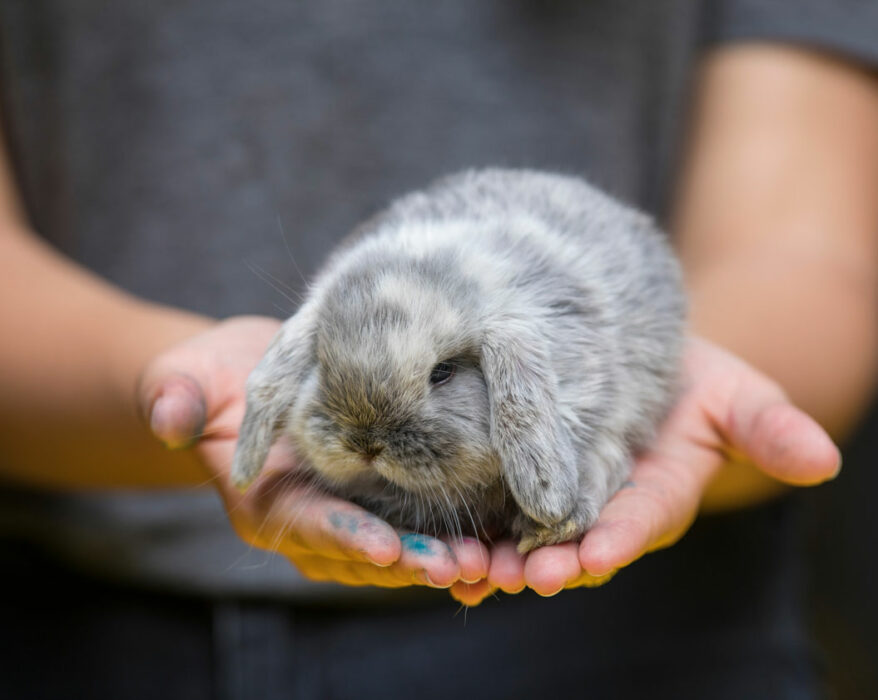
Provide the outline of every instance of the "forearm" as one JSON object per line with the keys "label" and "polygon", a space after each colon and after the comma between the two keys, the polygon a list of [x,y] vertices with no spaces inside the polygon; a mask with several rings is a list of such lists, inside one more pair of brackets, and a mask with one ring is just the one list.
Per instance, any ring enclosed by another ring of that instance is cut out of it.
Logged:
{"label": "forearm", "polygon": [[[852,428],[871,394],[876,371],[876,261],[878,257],[878,87],[874,77],[840,61],[802,51],[754,45],[721,50],[708,59],[703,72],[690,149],[673,228],[685,270],[692,303],[691,318],[693,330],[729,348],[781,383],[795,403],[815,417],[836,437],[842,437]],[[704,500],[705,507],[728,507],[758,500],[777,490],[777,486],[744,467],[734,466],[723,471]]]}
{"label": "forearm", "polygon": [[140,368],[162,349],[208,326],[210,321],[194,315],[146,304],[116,289],[60,256],[27,231],[7,178],[0,188],[0,326],[3,340],[0,344],[0,478],[31,484],[57,487],[171,485],[202,482],[205,476],[190,454],[169,454],[152,437],[136,411],[135,388]]}

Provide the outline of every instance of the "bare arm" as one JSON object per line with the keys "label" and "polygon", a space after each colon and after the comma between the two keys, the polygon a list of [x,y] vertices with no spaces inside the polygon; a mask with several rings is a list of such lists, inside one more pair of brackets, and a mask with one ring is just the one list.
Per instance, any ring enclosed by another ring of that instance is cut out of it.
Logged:
{"label": "bare arm", "polygon": [[[752,44],[718,50],[708,57],[702,71],[687,161],[673,228],[685,268],[692,301],[692,328],[739,355],[778,381],[796,404],[812,415],[837,438],[844,437],[861,414],[874,389],[878,337],[878,77],[849,63],[823,54],[780,46]],[[722,470],[703,499],[705,509],[734,507],[766,498],[782,487],[747,465],[733,464]]]}
{"label": "bare arm", "polygon": [[[247,543],[286,555],[307,577],[352,585],[407,586],[415,584],[445,587],[460,578],[477,579],[486,576],[488,556],[484,546],[474,541],[447,543],[431,538],[408,539],[353,504],[307,490],[295,476],[295,461],[281,451],[275,454],[272,478],[242,495],[229,485],[228,472],[243,411],[245,378],[259,360],[280,322],[266,317],[235,317],[222,323],[134,298],[57,254],[29,231],[0,153],[0,479],[49,488],[158,487],[211,484],[225,501],[232,525]],[[180,446],[200,437],[194,450],[170,452],[155,437]],[[140,413],[150,413],[151,432]]]}
{"label": "bare arm", "polygon": [[65,259],[31,233],[19,203],[7,163],[0,152],[0,380],[0,478],[49,487],[114,486],[169,486],[204,482],[205,473],[191,454],[166,452],[152,436],[137,413],[135,393],[138,372],[158,351],[210,326],[210,320],[136,300]]}

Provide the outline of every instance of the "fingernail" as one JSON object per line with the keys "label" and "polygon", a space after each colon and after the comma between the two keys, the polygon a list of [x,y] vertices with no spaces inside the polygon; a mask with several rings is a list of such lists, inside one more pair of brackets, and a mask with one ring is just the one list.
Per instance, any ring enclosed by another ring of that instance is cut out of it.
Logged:
{"label": "fingernail", "polygon": [[454,584],[450,583],[446,585],[438,585],[431,580],[428,573],[424,570],[420,572],[420,573],[426,584],[427,585],[433,588],[440,589],[447,589],[449,588]]}
{"label": "fingernail", "polygon": [[561,592],[566,584],[562,584],[558,589],[551,593],[545,594],[537,591],[537,592],[539,596],[547,598],[552,597],[556,595]]}
{"label": "fingernail", "polygon": [[366,559],[372,564],[378,567],[382,568],[386,568],[392,565],[392,563],[381,563],[375,560],[367,554],[363,553]]}
{"label": "fingernail", "polygon": [[474,584],[479,582],[484,579],[480,578],[470,579],[461,578],[460,580],[464,583],[469,584]]}
{"label": "fingernail", "polygon": [[838,477],[842,469],[843,463],[843,456],[839,450],[839,454],[838,463],[835,471],[829,478],[830,481]]}
{"label": "fingernail", "polygon": [[191,447],[197,440],[204,427],[206,417],[204,405],[187,386],[172,384],[154,401],[150,415],[150,428],[155,436],[169,449],[176,450]]}
{"label": "fingernail", "polygon": [[169,449],[173,450],[187,448],[192,442],[192,436],[186,430],[182,430],[177,418],[184,407],[178,397],[171,396],[162,396],[156,400],[153,406],[150,418],[150,427],[154,435]]}

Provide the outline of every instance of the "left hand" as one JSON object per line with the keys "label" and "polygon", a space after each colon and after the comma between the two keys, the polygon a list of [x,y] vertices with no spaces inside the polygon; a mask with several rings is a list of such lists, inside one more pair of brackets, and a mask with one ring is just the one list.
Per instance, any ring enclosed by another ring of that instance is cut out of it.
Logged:
{"label": "left hand", "polygon": [[229,473],[245,405],[245,380],[280,326],[280,320],[264,317],[234,317],[214,325],[151,358],[141,375],[138,390],[140,405],[154,435],[169,448],[191,447],[204,468],[208,483],[218,490],[232,525],[245,543],[284,555],[309,579],[355,586],[366,585],[397,587],[417,585],[445,588],[458,581],[481,580],[487,575],[488,556],[485,547],[476,540],[439,539],[399,531],[353,503],[310,489],[300,478],[295,454],[281,443],[269,454],[262,477],[242,495],[231,483]]}
{"label": "left hand", "polygon": [[654,444],[637,458],[628,482],[604,507],[597,522],[581,541],[543,547],[520,556],[511,540],[493,544],[488,577],[474,584],[459,582],[451,586],[452,597],[467,605],[476,605],[497,589],[514,594],[527,587],[546,597],[566,588],[599,585],[609,580],[615,572],[650,552],[672,545],[680,539],[694,521],[705,490],[726,462],[747,463],[781,482],[793,485],[814,485],[835,477],[840,466],[840,453],[824,430],[812,419],[794,407],[777,384],[736,357],[700,338],[689,339],[684,356],[683,393],[660,429]]}

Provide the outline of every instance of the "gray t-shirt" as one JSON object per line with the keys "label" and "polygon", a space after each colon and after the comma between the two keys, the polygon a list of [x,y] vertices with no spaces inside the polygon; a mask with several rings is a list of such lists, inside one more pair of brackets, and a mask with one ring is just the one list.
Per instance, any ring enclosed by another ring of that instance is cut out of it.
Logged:
{"label": "gray t-shirt", "polygon": [[[342,236],[396,195],[461,168],[489,165],[520,166],[583,174],[615,195],[661,216],[672,185],[693,68],[703,47],[723,41],[767,38],[802,42],[878,63],[878,10],[876,4],[827,0],[796,2],[663,0],[615,1],[447,0],[436,2],[337,0],[200,0],[147,2],[143,0],[5,0],[0,6],[0,95],[13,158],[34,227],[64,253],[119,285],[145,298],[221,317],[246,312],[287,316],[308,278]],[[10,489],[0,491],[0,533],[32,542],[90,572],[170,589],[216,593],[327,595],[329,588],[303,581],[283,558],[247,548],[232,532],[218,498],[209,488],[175,492],[51,493]],[[293,289],[279,292],[273,279]]]}

